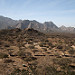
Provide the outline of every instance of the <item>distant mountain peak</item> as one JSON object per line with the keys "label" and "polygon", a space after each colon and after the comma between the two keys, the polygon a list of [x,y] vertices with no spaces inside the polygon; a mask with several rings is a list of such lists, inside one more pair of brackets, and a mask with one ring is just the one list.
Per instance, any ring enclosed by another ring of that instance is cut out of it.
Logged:
{"label": "distant mountain peak", "polygon": [[6,26],[12,26],[13,24],[13,26],[17,24],[19,22],[17,21],[7,17],[1,16],[0,17],[0,29],[4,29],[8,27]]}
{"label": "distant mountain peak", "polygon": [[75,32],[75,28],[73,27],[67,27],[63,25],[64,26],[59,27],[62,31],[69,32]]}
{"label": "distant mountain peak", "polygon": [[55,32],[75,32],[75,28],[73,27],[67,27],[63,25],[62,26],[58,28],[56,25],[56,23],[55,25],[52,21],[48,21],[47,23],[47,21],[43,23],[41,23],[35,20],[14,20],[10,18],[2,16],[0,16],[0,29],[11,29],[18,28],[22,29],[29,28],[34,28],[32,29],[37,30],[43,32],[47,32],[48,33],[52,31]]}

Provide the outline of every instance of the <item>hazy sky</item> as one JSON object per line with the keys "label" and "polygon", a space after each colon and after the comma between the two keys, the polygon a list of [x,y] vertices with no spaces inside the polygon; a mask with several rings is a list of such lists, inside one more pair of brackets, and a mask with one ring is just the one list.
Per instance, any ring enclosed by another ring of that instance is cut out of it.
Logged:
{"label": "hazy sky", "polygon": [[23,19],[36,20],[40,22],[48,21],[52,21],[58,26],[64,25],[67,26],[74,26],[75,28],[75,0],[0,0],[0,15],[12,18],[13,19],[17,19],[17,20],[19,19]]}

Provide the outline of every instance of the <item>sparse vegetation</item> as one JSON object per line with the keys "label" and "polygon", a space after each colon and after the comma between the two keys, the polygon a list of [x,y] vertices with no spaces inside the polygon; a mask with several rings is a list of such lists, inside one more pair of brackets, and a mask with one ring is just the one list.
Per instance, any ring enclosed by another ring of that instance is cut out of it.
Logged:
{"label": "sparse vegetation", "polygon": [[0,59],[7,58],[8,58],[8,55],[4,53],[0,53]]}
{"label": "sparse vegetation", "polygon": [[37,58],[35,57],[28,57],[23,60],[28,62],[29,61],[37,60]]}
{"label": "sparse vegetation", "polygon": [[32,45],[27,48],[33,49],[36,48]]}
{"label": "sparse vegetation", "polygon": [[25,52],[21,51],[20,50],[17,54],[19,55],[17,56],[26,56]]}
{"label": "sparse vegetation", "polygon": [[[11,30],[5,30],[3,31],[2,29],[2,33],[0,30],[0,72],[1,74],[4,73],[4,75],[75,75],[75,57],[74,59],[75,55],[75,37],[71,37],[73,36],[75,35],[70,36],[67,34],[62,36],[62,33],[59,35],[56,33],[48,35],[46,35],[37,31],[36,31],[32,29],[28,30],[29,29],[23,29],[25,30],[18,31],[15,29]],[[4,37],[5,36],[7,37]]]}
{"label": "sparse vegetation", "polygon": [[75,50],[72,49],[68,51],[70,53],[68,54],[72,54],[71,55],[75,53]]}
{"label": "sparse vegetation", "polygon": [[58,44],[57,49],[63,49],[63,48],[60,44],[59,46]]}
{"label": "sparse vegetation", "polygon": [[4,59],[4,63],[12,63],[15,62],[10,59],[6,59],[5,61]]}
{"label": "sparse vegetation", "polygon": [[6,47],[10,47],[10,45],[6,45],[8,44],[4,45]]}
{"label": "sparse vegetation", "polygon": [[46,73],[44,74],[49,75],[55,75],[56,74],[57,75],[57,72],[55,68],[51,66],[49,66],[45,68]]}
{"label": "sparse vegetation", "polygon": [[33,53],[39,52],[39,50],[33,50]]}

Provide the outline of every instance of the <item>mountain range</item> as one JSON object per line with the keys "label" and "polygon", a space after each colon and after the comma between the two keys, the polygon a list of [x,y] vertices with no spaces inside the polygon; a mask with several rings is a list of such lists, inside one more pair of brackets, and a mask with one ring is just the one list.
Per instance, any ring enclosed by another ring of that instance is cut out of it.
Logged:
{"label": "mountain range", "polygon": [[54,25],[54,23],[50,21],[51,22],[46,22],[42,23],[38,22],[35,20],[32,21],[28,20],[14,20],[10,18],[6,17],[0,16],[0,29],[11,29],[18,28],[23,29],[28,28],[32,28],[39,31],[44,32],[49,32],[47,33],[52,32],[75,32],[75,28],[73,27],[64,27],[66,26],[57,27],[55,23]]}
{"label": "mountain range", "polygon": [[8,26],[16,25],[18,22],[17,20],[12,20],[11,18],[0,16],[0,29],[4,29]]}

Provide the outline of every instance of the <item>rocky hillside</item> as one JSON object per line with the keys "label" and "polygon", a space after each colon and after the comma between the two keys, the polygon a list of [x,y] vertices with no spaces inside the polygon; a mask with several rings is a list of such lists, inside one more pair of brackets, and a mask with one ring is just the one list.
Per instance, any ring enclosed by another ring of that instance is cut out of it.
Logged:
{"label": "rocky hillside", "polygon": [[58,28],[53,22],[50,22],[40,23],[34,20],[33,21],[25,20],[21,22],[20,22],[14,26],[12,26],[10,27],[9,25],[8,29],[18,28],[23,29],[28,28],[32,28],[39,31],[44,32],[48,32],[52,30],[54,31],[59,29]]}
{"label": "rocky hillside", "polygon": [[[36,30],[27,28],[28,29],[23,29],[23,30],[16,28],[18,29],[4,30],[0,30],[0,75],[75,75],[75,39],[75,35],[72,34],[71,36],[67,34],[66,33],[66,38],[64,34],[62,37],[62,34],[58,35],[59,34],[46,35]],[[74,37],[72,37],[73,35]]]}
{"label": "rocky hillside", "polygon": [[9,26],[16,25],[18,22],[19,21],[13,20],[11,18],[0,16],[0,29],[4,29],[8,27],[6,26]]}
{"label": "rocky hillside", "polygon": [[65,32],[75,32],[75,28],[73,27],[69,27],[61,26],[59,29]]}

